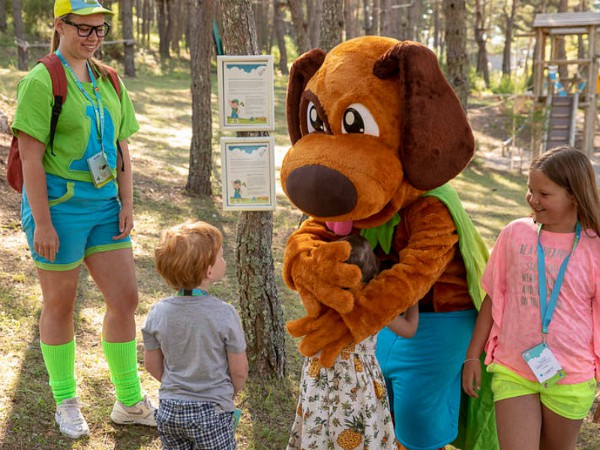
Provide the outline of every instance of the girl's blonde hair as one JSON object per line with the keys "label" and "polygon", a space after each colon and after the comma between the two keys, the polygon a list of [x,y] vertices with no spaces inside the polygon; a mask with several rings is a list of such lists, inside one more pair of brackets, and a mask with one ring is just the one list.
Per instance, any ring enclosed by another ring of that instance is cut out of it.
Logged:
{"label": "girl's blonde hair", "polygon": [[[106,80],[109,75],[104,65],[101,61],[96,58],[91,57],[88,61],[93,72],[95,77],[100,77]],[[60,42],[60,35],[55,27],[52,38],[51,39],[50,52],[53,53],[59,48]],[[66,19],[69,20],[74,14],[67,14],[56,19],[61,20]]]}
{"label": "girl's blonde hair", "polygon": [[591,229],[600,237],[600,199],[594,169],[588,157],[582,152],[570,146],[561,146],[543,153],[533,160],[530,166],[530,171],[539,170],[552,181],[565,189],[574,196],[577,206],[578,218],[584,230]]}
{"label": "girl's blonde hair", "polygon": [[157,271],[171,287],[177,290],[183,289],[190,290],[197,287],[206,279],[208,270],[215,262],[223,241],[221,232],[215,227],[205,222],[198,221],[196,222],[187,222],[170,228],[163,232],[155,250],[155,262]]}

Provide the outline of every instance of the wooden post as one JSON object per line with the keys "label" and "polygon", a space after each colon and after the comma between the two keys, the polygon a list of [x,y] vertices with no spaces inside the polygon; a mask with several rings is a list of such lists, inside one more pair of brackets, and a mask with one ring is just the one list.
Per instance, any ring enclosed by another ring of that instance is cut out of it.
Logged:
{"label": "wooden post", "polygon": [[541,136],[544,124],[540,120],[543,114],[546,102],[542,100],[544,79],[544,68],[546,40],[546,35],[543,28],[536,29],[536,42],[537,50],[534,56],[534,99],[531,124],[532,128],[531,139],[531,158],[533,159],[540,154],[541,146]]}
{"label": "wooden post", "polygon": [[585,114],[583,142],[583,146],[582,150],[591,158],[594,151],[594,133],[597,108],[596,101],[597,96],[596,91],[596,85],[598,74],[598,61],[595,57],[597,43],[596,38],[596,26],[590,26],[588,35],[589,45],[589,58],[591,62],[588,72],[588,77],[587,84],[589,94],[587,100],[587,105]]}

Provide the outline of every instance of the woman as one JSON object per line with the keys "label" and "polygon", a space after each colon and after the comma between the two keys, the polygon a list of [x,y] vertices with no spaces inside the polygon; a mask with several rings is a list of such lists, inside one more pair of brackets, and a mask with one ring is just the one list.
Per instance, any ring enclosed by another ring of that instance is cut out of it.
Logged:
{"label": "woman", "polygon": [[92,58],[111,26],[104,19],[113,13],[94,0],[56,0],[54,7],[55,27],[52,48],[61,60],[67,76],[68,95],[59,118],[53,143],[49,144],[51,107],[53,100],[50,74],[42,64],[37,65],[19,84],[17,109],[12,129],[18,137],[24,177],[22,205],[22,223],[37,270],[43,297],[43,305],[39,323],[41,348],[57,408],[55,418],[62,434],[75,439],[90,433],[81,411],[76,389],[75,366],[74,311],[80,266],[83,261],[102,294],[106,304],[102,335],[102,344],[115,388],[117,399],[110,418],[118,424],[133,423],[155,426],[154,408],[142,392],[137,369],[135,314],[138,298],[133,256],[129,234],[133,227],[131,163],[126,139],[139,129],[128,94],[122,85],[120,99],[99,63]]}

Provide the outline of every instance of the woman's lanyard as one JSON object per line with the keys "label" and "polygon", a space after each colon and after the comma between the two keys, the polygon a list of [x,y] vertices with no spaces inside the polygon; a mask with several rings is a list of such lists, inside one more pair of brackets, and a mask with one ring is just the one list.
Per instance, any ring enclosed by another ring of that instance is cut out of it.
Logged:
{"label": "woman's lanyard", "polygon": [[542,224],[539,225],[537,233],[538,233],[537,257],[538,261],[538,278],[541,316],[542,320],[542,335],[544,342],[548,331],[549,324],[551,320],[557,303],[557,299],[561,288],[568,263],[570,258],[578,244],[581,233],[581,226],[578,220],[576,227],[574,242],[570,253],[565,258],[561,265],[552,290],[551,296],[549,301],[547,301],[547,285],[544,253],[541,243],[540,237]]}
{"label": "woman's lanyard", "polygon": [[86,99],[89,101],[93,108],[99,136],[102,152],[104,152],[104,144],[103,140],[105,119],[103,103],[92,71],[88,61],[86,61],[86,66],[91,80],[97,103],[94,102],[83,86],[70,65],[61,53],[60,50],[56,50],[57,55],[72,77],[77,86]]}
{"label": "woman's lanyard", "polygon": [[204,290],[200,289],[194,289],[190,290],[184,289],[182,289],[178,291],[177,295],[180,296],[208,296],[208,292]]}

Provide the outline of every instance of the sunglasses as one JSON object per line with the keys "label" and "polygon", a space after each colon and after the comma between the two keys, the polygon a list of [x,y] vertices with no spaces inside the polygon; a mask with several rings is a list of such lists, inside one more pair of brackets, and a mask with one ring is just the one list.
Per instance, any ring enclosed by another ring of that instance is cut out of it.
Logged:
{"label": "sunglasses", "polygon": [[97,38],[104,38],[109,32],[111,28],[110,24],[106,22],[99,26],[90,26],[92,25],[74,23],[67,19],[61,19],[66,24],[77,28],[77,32],[79,37],[89,37],[95,31]]}

